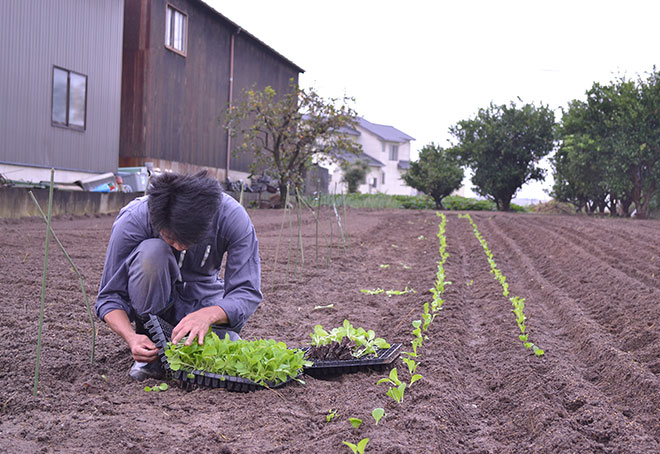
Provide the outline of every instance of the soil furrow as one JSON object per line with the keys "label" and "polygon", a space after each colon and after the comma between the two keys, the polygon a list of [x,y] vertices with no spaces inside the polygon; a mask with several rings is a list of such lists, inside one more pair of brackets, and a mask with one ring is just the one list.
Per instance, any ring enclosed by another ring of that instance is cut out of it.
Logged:
{"label": "soil furrow", "polygon": [[[570,383],[569,399],[566,403],[566,411],[573,412],[584,407],[593,411],[610,414],[609,428],[613,433],[624,432],[624,428],[633,424],[637,426],[638,434],[648,448],[658,449],[659,434],[654,410],[660,403],[660,386],[655,376],[637,362],[633,355],[619,349],[613,336],[607,332],[586,312],[581,309],[579,302],[563,285],[555,285],[552,280],[536,270],[543,269],[540,257],[532,251],[529,241],[519,241],[526,230],[507,226],[507,235],[503,234],[496,219],[484,223],[484,230],[512,256],[506,262],[517,263],[522,275],[512,284],[515,294],[527,293],[539,295],[535,299],[529,300],[526,309],[533,321],[532,332],[539,344],[547,349],[547,361],[558,365],[562,363],[562,373],[549,382],[558,390],[567,388],[565,384]],[[543,236],[534,235],[534,248],[544,250]],[[547,329],[548,326],[561,326],[561,330]],[[607,440],[607,445],[612,445],[614,441],[611,436]],[[590,398],[586,399],[582,396],[586,389]],[[640,411],[634,413],[629,410],[636,406]],[[596,433],[604,440],[602,430]],[[586,427],[587,434],[591,433],[591,427]],[[549,268],[558,268],[556,263]],[[591,417],[590,424],[597,420]]]}

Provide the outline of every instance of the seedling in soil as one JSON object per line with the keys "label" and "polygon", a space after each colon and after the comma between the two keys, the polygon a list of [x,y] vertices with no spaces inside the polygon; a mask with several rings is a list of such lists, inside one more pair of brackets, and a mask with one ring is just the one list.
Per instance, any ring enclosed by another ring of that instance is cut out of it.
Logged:
{"label": "seedling in soil", "polygon": [[410,387],[411,385],[417,381],[421,380],[424,377],[420,374],[416,374],[412,375],[410,382],[408,386]]}
{"label": "seedling in soil", "polygon": [[422,315],[423,321],[422,330],[427,331],[431,323],[435,317],[435,314],[431,314],[429,310],[429,303],[427,302],[428,303],[424,303],[424,311]]}
{"label": "seedling in soil", "polygon": [[393,290],[389,290],[385,291],[385,294],[389,297],[393,296],[394,295],[402,295],[410,293],[416,293],[415,289],[411,289],[406,286],[404,290],[402,291]]}
{"label": "seedling in soil", "polygon": [[381,264],[380,263],[379,268],[384,269],[389,268],[390,266],[390,264]]}
{"label": "seedling in soil", "polygon": [[377,425],[382,418],[385,414],[385,413],[384,409],[379,407],[380,408],[374,408],[372,411],[372,417],[374,418],[376,425]]}
{"label": "seedling in soil", "polygon": [[327,416],[326,414],[326,422],[330,422],[331,420],[337,416],[337,410],[335,409],[331,409],[328,412]]}
{"label": "seedling in soil", "polygon": [[385,292],[385,290],[380,288],[378,288],[374,290],[364,289],[359,290],[363,293],[370,295],[375,295],[380,294]]}
{"label": "seedling in soil", "polygon": [[328,305],[318,305],[313,308],[313,310],[331,309],[334,308],[334,304],[330,304]]}
{"label": "seedling in soil", "polygon": [[408,367],[409,372],[411,376],[415,373],[415,371],[419,364],[419,362],[409,358],[402,358],[402,360]]}
{"label": "seedling in soil", "polygon": [[157,392],[166,391],[169,387],[165,382],[153,387],[145,386],[144,391],[147,392]]}
{"label": "seedling in soil", "polygon": [[391,385],[386,393],[386,394],[398,403],[402,402],[405,391],[407,385],[399,380],[397,370],[398,369],[394,368],[390,372],[389,377],[381,379],[376,384],[387,383]]}
{"label": "seedling in soil", "polygon": [[357,429],[361,426],[363,421],[361,419],[357,418],[349,418],[349,420],[352,426]]}
{"label": "seedling in soil", "polygon": [[369,438],[365,438],[361,440],[360,440],[357,445],[354,444],[346,441],[342,441],[342,443],[346,445],[351,449],[354,454],[364,454],[366,446],[369,441]]}

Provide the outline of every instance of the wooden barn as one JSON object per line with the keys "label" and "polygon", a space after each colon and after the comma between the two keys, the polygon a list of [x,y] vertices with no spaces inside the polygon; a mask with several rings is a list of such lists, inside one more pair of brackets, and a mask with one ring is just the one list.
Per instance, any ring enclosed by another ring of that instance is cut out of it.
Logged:
{"label": "wooden barn", "polygon": [[224,115],[230,103],[237,101],[246,88],[261,89],[270,84],[277,92],[288,91],[291,78],[296,84],[302,69],[202,1],[198,0],[125,0],[119,165],[123,167],[141,166],[150,163],[161,170],[190,171],[208,167],[221,182],[230,176],[234,179],[246,175],[252,158],[243,154],[232,155],[232,144],[224,125]]}

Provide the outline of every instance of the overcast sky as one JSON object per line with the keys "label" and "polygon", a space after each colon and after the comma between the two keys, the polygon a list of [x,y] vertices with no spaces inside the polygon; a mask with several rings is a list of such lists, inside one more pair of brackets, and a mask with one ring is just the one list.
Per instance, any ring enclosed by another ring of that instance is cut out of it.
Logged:
{"label": "overcast sky", "polygon": [[[450,1],[335,0],[330,2],[294,0],[204,0],[218,11],[304,69],[299,81],[302,87],[314,86],[323,97],[341,97],[345,94],[355,98],[354,109],[369,121],[393,126],[414,137],[413,154],[431,141],[444,147],[450,144],[449,127],[474,115],[489,103],[504,104],[521,98],[525,102],[544,103],[556,110],[575,98],[584,98],[585,91],[596,81],[607,83],[619,74],[634,77],[650,71],[658,60],[660,1],[621,0],[483,1],[454,0]],[[547,198],[540,190],[548,185],[530,185],[518,197]]]}

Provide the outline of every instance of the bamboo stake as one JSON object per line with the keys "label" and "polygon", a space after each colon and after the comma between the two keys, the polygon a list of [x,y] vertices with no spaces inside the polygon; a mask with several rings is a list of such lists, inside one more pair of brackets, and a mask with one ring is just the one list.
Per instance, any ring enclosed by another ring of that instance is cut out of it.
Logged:
{"label": "bamboo stake", "polygon": [[[288,249],[287,266],[287,270],[286,277],[288,280],[288,276],[290,267],[291,258],[292,238],[292,223],[291,216],[289,213],[289,238]],[[287,195],[286,202],[288,207],[290,196],[290,192],[287,184]],[[295,261],[294,263],[294,275],[298,273],[295,267]]]}
{"label": "bamboo stake", "polygon": [[[78,277],[87,311],[90,319],[92,331],[92,343],[90,364],[94,364],[95,352],[95,345],[96,331],[94,319],[85,289],[83,277],[57,236],[51,226],[50,233],[58,244],[63,253],[77,275]],[[28,192],[40,213],[45,222],[47,222],[46,214],[44,213],[32,191]]]}
{"label": "bamboo stake", "polygon": [[33,395],[37,396],[39,371],[42,337],[43,323],[45,307],[45,294],[47,278],[47,268],[49,248],[50,238],[50,226],[52,215],[52,207],[54,180],[54,169],[51,169],[51,173],[49,191],[49,196],[47,222],[47,229],[45,243],[45,252],[43,266],[42,283],[40,301],[40,309],[38,329],[38,335],[36,351],[36,356]]}
{"label": "bamboo stake", "polygon": [[318,201],[316,217],[316,240],[315,238],[316,244],[316,267],[318,270],[319,262],[318,264],[319,248],[319,240],[318,242],[319,234],[319,221],[321,206],[321,196],[320,192],[317,193],[318,197]]}
{"label": "bamboo stake", "polygon": [[347,243],[349,242],[348,229],[347,221],[346,200],[345,194],[343,190],[342,191],[342,204],[344,221],[346,242]]}
{"label": "bamboo stake", "polygon": [[302,205],[303,205],[298,187],[296,187],[296,192],[298,208],[297,212],[298,234],[298,243],[300,252],[301,264],[301,272],[304,272],[304,250],[303,243],[301,226],[302,220]]}

